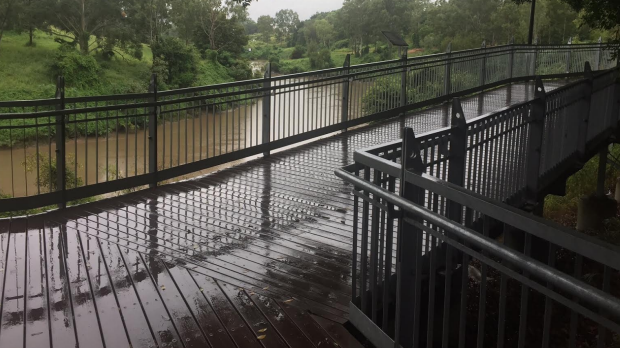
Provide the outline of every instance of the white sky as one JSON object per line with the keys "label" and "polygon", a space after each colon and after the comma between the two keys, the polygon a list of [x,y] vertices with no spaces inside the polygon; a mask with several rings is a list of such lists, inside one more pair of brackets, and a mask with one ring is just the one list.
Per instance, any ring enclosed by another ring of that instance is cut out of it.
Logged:
{"label": "white sky", "polygon": [[259,1],[254,0],[249,7],[248,10],[250,17],[255,20],[260,16],[267,15],[274,17],[279,10],[286,9],[290,9],[298,13],[300,20],[304,20],[308,19],[317,12],[326,12],[342,8],[343,0],[257,0]]}

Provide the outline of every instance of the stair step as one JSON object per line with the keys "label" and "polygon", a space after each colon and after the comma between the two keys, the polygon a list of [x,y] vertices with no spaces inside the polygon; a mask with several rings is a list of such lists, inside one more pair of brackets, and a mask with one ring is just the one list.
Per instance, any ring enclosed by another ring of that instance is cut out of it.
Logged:
{"label": "stair step", "polygon": [[311,318],[317,323],[330,335],[332,339],[336,341],[340,347],[347,348],[365,348],[343,325],[322,317],[310,314]]}

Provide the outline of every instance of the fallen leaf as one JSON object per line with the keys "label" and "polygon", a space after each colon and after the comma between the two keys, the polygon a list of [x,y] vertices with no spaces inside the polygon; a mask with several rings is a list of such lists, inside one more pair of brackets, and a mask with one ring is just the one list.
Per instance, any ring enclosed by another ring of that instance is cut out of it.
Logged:
{"label": "fallen leaf", "polygon": [[261,335],[257,337],[258,340],[262,340],[267,336],[265,335]]}
{"label": "fallen leaf", "polygon": [[268,285],[267,287],[264,287],[263,290],[268,290],[269,289]]}
{"label": "fallen leaf", "polygon": [[267,328],[265,328],[258,330],[259,333],[263,333],[263,332],[267,331]]}
{"label": "fallen leaf", "polygon": [[287,299],[289,300],[285,300],[284,303],[288,303],[294,300],[292,299]]}
{"label": "fallen leaf", "polygon": [[200,291],[203,292],[205,290],[202,288],[200,288]]}

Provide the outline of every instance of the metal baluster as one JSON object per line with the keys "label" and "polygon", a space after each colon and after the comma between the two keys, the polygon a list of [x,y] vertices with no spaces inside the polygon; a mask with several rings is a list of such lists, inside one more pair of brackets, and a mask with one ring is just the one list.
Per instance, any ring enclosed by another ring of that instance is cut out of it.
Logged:
{"label": "metal baluster", "polygon": [[158,183],[157,176],[158,167],[157,164],[157,123],[158,110],[157,99],[157,74],[152,74],[149,89],[149,93],[153,93],[149,102],[153,104],[149,108],[148,129],[149,137],[148,135],[149,145],[149,174],[152,176],[149,185],[150,188],[156,188]]}
{"label": "metal baluster", "polygon": [[[56,166],[57,170],[56,185],[56,190],[61,192],[60,200],[58,204],[58,209],[64,209],[66,206],[66,154],[65,133],[65,114],[63,113],[56,116]],[[58,102],[57,107],[58,111],[64,112],[65,108],[65,82],[64,77],[59,76],[57,80],[56,98]]]}
{"label": "metal baluster", "polygon": [[271,131],[270,132],[271,126],[271,68],[270,63],[267,63],[263,83],[263,89],[266,89],[263,92],[263,111],[262,134],[262,144],[266,146],[265,150],[263,152],[264,157],[270,157],[270,151],[268,147],[270,143]]}

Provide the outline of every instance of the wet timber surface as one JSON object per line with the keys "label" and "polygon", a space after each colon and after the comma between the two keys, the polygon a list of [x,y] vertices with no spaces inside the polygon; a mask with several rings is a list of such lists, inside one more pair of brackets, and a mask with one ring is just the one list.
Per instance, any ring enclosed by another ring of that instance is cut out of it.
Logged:
{"label": "wet timber surface", "polygon": [[[341,325],[347,321],[351,281],[352,217],[350,188],[333,174],[334,169],[352,163],[354,150],[398,139],[403,126],[413,127],[416,132],[424,132],[449,125],[450,106],[438,106],[401,118],[361,128],[280,152],[192,180],[164,186],[40,216],[0,221],[0,288],[1,300],[0,347],[239,347],[362,347]],[[500,88],[461,100],[466,117],[472,118],[534,97],[533,84],[523,83]],[[566,83],[564,80],[546,82],[547,91]]]}

